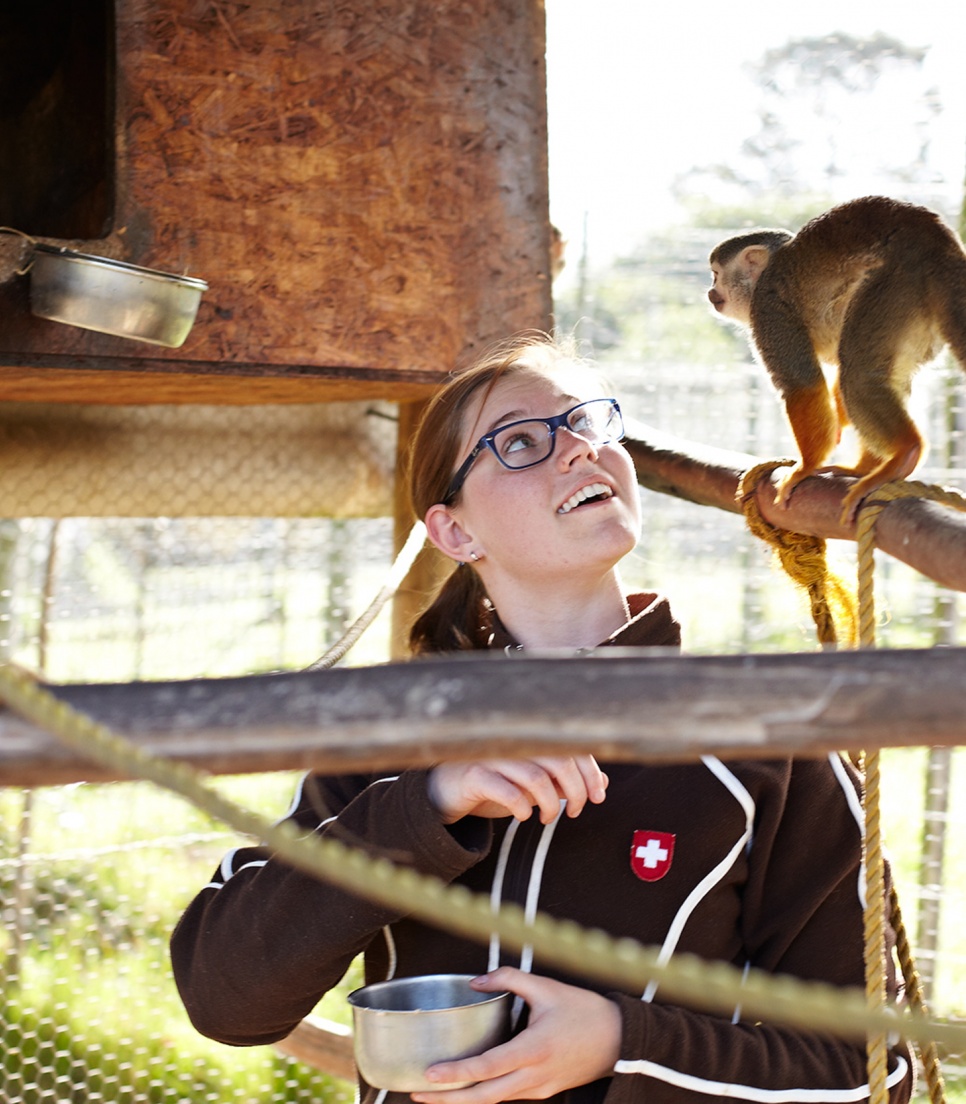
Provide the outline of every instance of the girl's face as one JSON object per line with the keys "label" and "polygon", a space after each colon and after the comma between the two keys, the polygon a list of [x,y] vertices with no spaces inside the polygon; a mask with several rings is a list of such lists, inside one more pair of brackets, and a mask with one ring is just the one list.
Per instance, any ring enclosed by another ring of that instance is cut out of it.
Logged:
{"label": "girl's face", "polygon": [[[488,448],[483,450],[468,473],[458,503],[448,509],[467,541],[462,559],[469,559],[470,550],[481,556],[476,566],[489,586],[498,571],[520,580],[532,576],[542,581],[587,571],[589,579],[607,572],[636,545],[641,529],[640,503],[635,472],[629,455],[620,443],[595,446],[565,427],[557,428],[554,451],[548,459],[532,467],[518,470],[504,468]],[[535,371],[516,372],[500,380],[487,394],[476,399],[468,408],[459,457],[461,463],[482,435],[515,420],[556,416],[583,401],[603,396],[576,365],[570,372],[564,366],[548,376]]]}

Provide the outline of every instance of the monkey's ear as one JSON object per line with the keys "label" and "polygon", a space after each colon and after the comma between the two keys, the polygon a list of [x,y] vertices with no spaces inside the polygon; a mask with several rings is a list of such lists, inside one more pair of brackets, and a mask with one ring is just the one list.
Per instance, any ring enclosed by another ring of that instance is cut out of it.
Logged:
{"label": "monkey's ear", "polygon": [[737,263],[741,270],[752,279],[756,279],[767,266],[771,258],[771,253],[767,247],[759,244],[753,244],[745,247],[739,254],[737,258]]}
{"label": "monkey's ear", "polygon": [[467,534],[453,514],[450,508],[442,504],[436,504],[431,506],[424,519],[429,540],[441,552],[448,557],[462,563],[468,558],[470,545],[472,538]]}

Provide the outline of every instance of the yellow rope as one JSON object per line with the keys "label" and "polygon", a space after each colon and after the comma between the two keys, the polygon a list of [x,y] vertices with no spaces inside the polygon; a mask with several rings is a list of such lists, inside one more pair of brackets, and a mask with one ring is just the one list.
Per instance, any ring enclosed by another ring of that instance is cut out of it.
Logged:
{"label": "yellow rope", "polygon": [[[301,869],[384,904],[399,907],[466,936],[486,940],[495,930],[512,947],[530,944],[549,961],[578,972],[625,984],[661,982],[670,996],[723,1012],[739,1001],[749,1014],[847,1035],[863,1031],[870,1040],[884,1039],[897,1028],[935,1057],[935,1043],[966,1047],[966,1029],[929,1020],[915,973],[913,1011],[899,1022],[885,1003],[884,981],[872,983],[877,1001],[860,1004],[840,988],[753,972],[743,977],[727,964],[706,962],[682,954],[661,965],[655,949],[540,915],[527,922],[519,909],[507,908],[494,915],[487,899],[319,837],[297,837],[286,824],[271,824],[226,799],[208,786],[203,774],[151,755],[58,700],[27,675],[7,664],[0,666],[0,700],[83,755],[130,777],[145,779],[186,797],[192,804],[243,833],[261,840],[282,858]],[[874,889],[874,866],[881,868],[881,850],[877,862],[866,861],[870,901],[882,894],[882,883]],[[893,906],[904,954],[914,974],[898,907]],[[876,1076],[875,1104],[886,1094],[884,1077]],[[865,764],[877,784],[878,763],[869,756]],[[927,1080],[939,1062],[924,1059]],[[821,572],[813,569],[811,586],[821,586]],[[938,1104],[943,1100],[940,1076],[938,1094],[931,1097]],[[873,1048],[870,1042],[870,1086]],[[884,969],[884,953],[877,956]]]}
{"label": "yellow rope", "polygon": [[808,596],[811,614],[822,646],[831,649],[837,647],[840,632],[847,647],[854,644],[856,633],[856,614],[854,597],[844,581],[828,570],[825,539],[777,528],[763,518],[756,498],[759,483],[776,468],[795,463],[791,460],[765,461],[745,472],[740,480],[736,497],[743,510],[749,529],[758,537],[772,546],[784,570],[796,584],[803,588]]}
{"label": "yellow rope", "polygon": [[[744,472],[736,495],[752,532],[775,548],[784,569],[793,580],[808,591],[819,640],[823,646],[834,646],[836,638],[830,607],[846,611],[852,628],[850,643],[854,643],[855,604],[843,602],[845,587],[826,572],[824,541],[776,529],[762,518],[755,498],[760,480],[790,460],[767,461]],[[881,832],[880,786],[880,758],[878,750],[861,755],[865,826],[863,843],[866,878],[866,904],[864,916],[864,956],[867,1000],[871,1010],[886,1006],[885,887]],[[889,501],[904,497],[925,498],[966,511],[966,497],[953,490],[911,481],[899,481],[881,487],[861,505],[857,521],[858,603],[858,646],[875,648],[874,569],[875,523]],[[928,1015],[920,981],[894,886],[890,895],[890,913],[897,940],[896,946],[910,1007],[918,1014]],[[888,1037],[884,1031],[867,1034],[867,1058],[871,1104],[887,1104]],[[920,1042],[920,1054],[932,1104],[945,1104],[945,1090],[935,1041]]]}
{"label": "yellow rope", "polygon": [[[887,1004],[884,874],[884,864],[881,841],[880,804],[880,756],[877,750],[865,754],[863,758],[864,775],[863,802],[865,817],[864,844],[864,859],[866,875],[866,901],[864,915],[864,956],[867,1000],[870,1008],[881,1008]],[[887,1104],[889,1095],[887,1085],[888,1063],[888,1038],[884,1032],[869,1033],[866,1044],[870,1101],[874,1104]]]}
{"label": "yellow rope", "polygon": [[[882,1007],[886,1001],[886,954],[884,880],[884,862],[882,852],[880,795],[880,754],[877,750],[863,754],[864,859],[866,874],[866,900],[864,918],[864,955],[867,999],[870,1007]],[[868,529],[868,537],[858,542],[858,575],[859,643],[862,648],[874,648],[876,644],[873,592],[874,588],[874,524],[866,526],[858,527]],[[877,1033],[868,1035],[866,1046],[871,1104],[887,1104],[888,1041],[885,1035]],[[876,518],[882,508],[872,506]],[[864,506],[860,510],[860,517],[865,513]]]}
{"label": "yellow rope", "polygon": [[[966,511],[966,498],[957,491],[915,481],[896,481],[880,487],[861,505],[857,522],[859,634],[861,647],[874,647],[876,642],[876,621],[874,601],[875,524],[889,502],[912,497],[934,501]],[[867,992],[872,1001],[880,983],[884,986],[885,959],[884,940],[876,929],[875,914],[882,925],[881,912],[873,907],[874,901],[881,900],[884,892],[880,832],[878,755],[877,751],[866,756],[866,779],[864,799],[866,814],[866,861],[868,888],[866,923],[866,949]],[[897,936],[897,952],[910,1005],[915,1011],[926,1012],[926,1005],[919,976],[901,917],[894,888],[891,897],[893,923]],[[946,1097],[936,1044],[920,1045],[923,1070],[932,1104],[943,1104]],[[885,1040],[870,1035],[869,1043],[870,1089],[874,1068],[878,1077],[881,1063],[885,1061]],[[881,1095],[872,1094],[873,1104],[888,1099],[883,1080]]]}
{"label": "yellow rope", "polygon": [[[896,933],[896,949],[906,987],[906,997],[910,1006],[917,1014],[928,1015],[926,1003],[919,974],[903,921],[897,892],[893,884],[890,893],[890,903],[894,929]],[[944,1081],[937,1046],[933,1040],[918,1042],[923,1070],[932,1104],[943,1104],[946,1098]]]}

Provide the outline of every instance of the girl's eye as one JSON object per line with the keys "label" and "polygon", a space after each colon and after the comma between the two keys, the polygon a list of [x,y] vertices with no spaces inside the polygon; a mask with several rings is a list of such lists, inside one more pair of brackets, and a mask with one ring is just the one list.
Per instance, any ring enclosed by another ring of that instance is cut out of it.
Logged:
{"label": "girl's eye", "polygon": [[504,455],[536,447],[538,443],[533,433],[525,430],[520,430],[504,435],[500,441],[501,451]]}

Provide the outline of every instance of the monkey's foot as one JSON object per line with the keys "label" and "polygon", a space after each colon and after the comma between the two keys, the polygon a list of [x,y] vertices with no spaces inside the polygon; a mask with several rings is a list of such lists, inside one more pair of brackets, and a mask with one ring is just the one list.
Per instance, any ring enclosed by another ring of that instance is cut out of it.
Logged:
{"label": "monkey's foot", "polygon": [[844,496],[840,518],[840,524],[850,528],[854,526],[856,521],[858,512],[865,498],[881,485],[882,480],[870,485],[865,480],[861,480]]}
{"label": "monkey's foot", "polygon": [[879,488],[892,481],[891,479],[877,474],[870,476],[864,476],[847,492],[843,499],[839,523],[850,528],[855,525],[859,511],[864,501]]}
{"label": "monkey's foot", "polygon": [[917,446],[897,455],[885,459],[871,470],[861,467],[850,474],[861,476],[844,496],[840,518],[842,524],[850,527],[854,525],[863,502],[868,496],[887,483],[908,478],[914,470],[921,454],[921,447]]}
{"label": "monkey's foot", "polygon": [[783,508],[788,509],[789,501],[797,485],[814,473],[814,469],[803,469],[800,465],[796,466],[776,484],[775,504]]}

